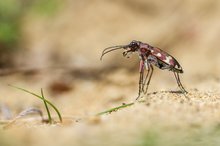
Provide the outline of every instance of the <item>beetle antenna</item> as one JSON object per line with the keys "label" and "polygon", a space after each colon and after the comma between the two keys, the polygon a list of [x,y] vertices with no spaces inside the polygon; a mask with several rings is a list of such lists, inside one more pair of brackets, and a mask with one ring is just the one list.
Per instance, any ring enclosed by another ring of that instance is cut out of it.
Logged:
{"label": "beetle antenna", "polygon": [[127,45],[120,45],[118,46],[112,46],[104,49],[100,58],[101,61],[102,59],[102,57],[106,54],[112,51],[120,49],[123,49],[127,47]]}

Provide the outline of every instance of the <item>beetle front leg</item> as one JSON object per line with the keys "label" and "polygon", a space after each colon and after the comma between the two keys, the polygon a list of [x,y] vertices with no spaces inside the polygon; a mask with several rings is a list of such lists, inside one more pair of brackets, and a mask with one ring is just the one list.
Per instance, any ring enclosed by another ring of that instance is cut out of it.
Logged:
{"label": "beetle front leg", "polygon": [[144,62],[142,59],[140,62],[139,73],[140,71],[139,84],[139,88],[138,97],[135,99],[138,100],[141,94],[143,86],[143,81],[144,67]]}

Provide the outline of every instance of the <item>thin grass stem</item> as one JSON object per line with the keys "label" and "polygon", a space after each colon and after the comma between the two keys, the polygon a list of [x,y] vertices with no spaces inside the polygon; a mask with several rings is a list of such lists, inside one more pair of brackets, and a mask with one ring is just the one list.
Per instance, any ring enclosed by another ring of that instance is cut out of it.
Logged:
{"label": "thin grass stem", "polygon": [[43,99],[44,104],[47,112],[48,118],[49,123],[52,124],[52,120],[50,112],[46,101],[45,102],[45,98],[42,87],[41,90],[41,95]]}
{"label": "thin grass stem", "polygon": [[42,97],[34,93],[27,90],[13,85],[8,85],[14,88],[18,89],[25,92],[35,96],[35,97],[39,98],[49,104],[56,112],[59,118],[60,122],[62,122],[62,117],[59,111],[51,102],[46,99],[45,99]]}

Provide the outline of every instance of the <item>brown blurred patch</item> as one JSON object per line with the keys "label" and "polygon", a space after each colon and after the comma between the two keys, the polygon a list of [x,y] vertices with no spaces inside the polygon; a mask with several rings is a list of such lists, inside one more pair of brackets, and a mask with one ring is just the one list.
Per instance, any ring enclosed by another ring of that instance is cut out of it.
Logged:
{"label": "brown blurred patch", "polygon": [[71,84],[64,81],[58,80],[56,81],[54,81],[48,85],[49,90],[52,95],[62,94],[70,91],[74,89],[74,88]]}

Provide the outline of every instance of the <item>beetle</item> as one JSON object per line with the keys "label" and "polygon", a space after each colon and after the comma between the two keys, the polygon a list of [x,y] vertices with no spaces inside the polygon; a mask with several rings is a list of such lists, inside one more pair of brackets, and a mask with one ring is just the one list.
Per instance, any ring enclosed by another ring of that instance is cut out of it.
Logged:
{"label": "beetle", "polygon": [[[100,58],[101,61],[103,57],[103,56],[108,53],[112,51],[120,49],[124,49],[123,56],[128,58],[130,53],[137,52],[140,59],[139,74],[140,72],[139,81],[139,86],[138,97],[135,99],[138,100],[141,94],[142,93],[146,94],[154,71],[153,65],[157,67],[162,70],[168,70],[173,72],[178,86],[182,92],[183,93],[188,93],[183,86],[180,80],[179,74],[184,72],[181,66],[175,58],[166,52],[161,49],[157,47],[154,47],[146,43],[143,43],[140,41],[133,40],[133,41],[128,44],[129,45],[124,45],[112,46],[104,49]],[[144,71],[146,67],[147,72],[144,78]]]}

